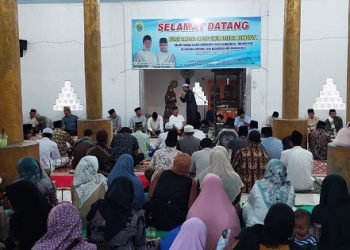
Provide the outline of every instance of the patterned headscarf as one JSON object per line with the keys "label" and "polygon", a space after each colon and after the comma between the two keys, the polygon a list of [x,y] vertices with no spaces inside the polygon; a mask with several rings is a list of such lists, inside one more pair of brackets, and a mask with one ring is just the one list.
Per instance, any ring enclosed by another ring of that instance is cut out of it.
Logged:
{"label": "patterned headscarf", "polygon": [[53,208],[49,214],[47,224],[47,232],[34,246],[31,250],[58,250],[62,249],[87,250],[92,250],[97,249],[95,245],[85,242],[82,238],[81,233],[81,229],[82,225],[79,213],[77,209],[69,203],[65,202],[60,204]]}
{"label": "patterned headscarf", "polygon": [[288,202],[290,190],[292,188],[291,184],[287,179],[287,172],[286,167],[281,161],[276,159],[271,159],[267,164],[266,171],[263,179],[256,182],[266,206],[269,208],[273,206],[274,204],[279,203],[284,203],[289,205]]}
{"label": "patterned headscarf", "polygon": [[103,175],[98,173],[98,159],[94,156],[84,156],[79,162],[75,170],[73,184],[74,186],[80,201],[80,207],[83,207],[83,204],[87,201],[97,188],[103,185],[107,191],[107,179]]}

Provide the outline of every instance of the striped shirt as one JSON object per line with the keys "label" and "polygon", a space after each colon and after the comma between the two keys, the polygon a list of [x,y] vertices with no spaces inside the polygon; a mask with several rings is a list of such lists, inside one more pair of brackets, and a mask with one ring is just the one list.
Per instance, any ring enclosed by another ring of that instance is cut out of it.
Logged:
{"label": "striped shirt", "polygon": [[304,247],[306,248],[304,249],[317,250],[317,242],[315,238],[310,235],[306,238],[302,240],[299,240],[294,234],[293,238],[294,242],[298,245]]}

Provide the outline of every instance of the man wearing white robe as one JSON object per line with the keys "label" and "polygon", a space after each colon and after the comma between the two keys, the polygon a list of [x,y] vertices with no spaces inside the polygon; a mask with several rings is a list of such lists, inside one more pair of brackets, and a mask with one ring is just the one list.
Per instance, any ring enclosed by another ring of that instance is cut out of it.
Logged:
{"label": "man wearing white robe", "polygon": [[151,51],[152,40],[151,36],[147,35],[143,37],[143,49],[136,53],[133,57],[133,63],[135,67],[150,68],[151,68],[158,63],[158,60],[156,55],[152,52]]}
{"label": "man wearing white robe", "polygon": [[169,52],[168,51],[168,42],[166,38],[160,38],[159,45],[160,51],[161,52],[157,54],[158,61],[158,65],[161,67],[171,68],[175,68],[175,55]]}

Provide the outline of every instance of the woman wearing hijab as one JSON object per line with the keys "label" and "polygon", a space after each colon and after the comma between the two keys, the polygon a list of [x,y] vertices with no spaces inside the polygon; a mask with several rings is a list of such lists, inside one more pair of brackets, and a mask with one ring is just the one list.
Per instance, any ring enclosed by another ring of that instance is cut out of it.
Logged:
{"label": "woman wearing hijab", "polygon": [[100,200],[93,205],[87,217],[88,223],[88,240],[97,244],[99,249],[143,249],[146,243],[145,236],[145,227],[143,210],[137,210],[133,209],[133,203],[134,187],[132,182],[126,177],[118,177],[112,183],[107,192],[104,200]]}
{"label": "woman wearing hijab", "polygon": [[39,162],[35,158],[28,156],[19,159],[17,163],[17,168],[18,174],[17,181],[26,180],[31,182],[36,185],[42,194],[46,197],[50,204],[57,205],[58,201],[55,186],[51,180],[47,175],[41,168]]}
{"label": "woman wearing hijab", "polygon": [[103,175],[98,173],[98,159],[94,156],[84,156],[79,162],[76,168],[74,173],[72,202],[78,209],[82,219],[84,228],[86,222],[85,218],[90,209],[91,205],[101,198],[103,198],[107,190],[107,179]]}
{"label": "woman wearing hijab", "polygon": [[175,107],[177,101],[175,91],[174,93],[173,86],[171,85],[169,85],[167,91],[165,95],[165,103],[164,120],[165,122],[169,120],[169,118],[172,114],[172,110],[174,106]]}
{"label": "woman wearing hijab", "polygon": [[350,122],[348,122],[346,127],[343,128],[339,130],[336,137],[334,141],[334,144],[339,147],[350,147]]}
{"label": "woman wearing hijab", "polygon": [[240,234],[238,238],[239,242],[235,247],[234,250],[268,250],[272,249],[277,250],[301,250],[301,248],[294,243],[294,241],[290,240],[293,234],[295,219],[294,212],[288,205],[279,203],[272,206],[269,210],[264,221],[264,225],[258,224],[248,228],[244,229]]}
{"label": "woman wearing hijab", "polygon": [[226,229],[231,229],[231,234],[229,240],[229,246],[231,246],[235,237],[240,233],[240,223],[236,211],[226,193],[224,189],[223,183],[220,177],[214,174],[208,173],[203,181],[200,194],[188,212],[187,219],[194,217],[201,219],[205,224],[208,230],[205,250],[216,248],[217,244],[222,233]]}
{"label": "woman wearing hijab", "polygon": [[197,196],[197,183],[188,176],[191,163],[191,158],[188,154],[180,153],[175,157],[172,169],[170,170],[165,170],[158,173],[153,180],[149,189],[149,193],[151,200],[145,205],[147,226],[148,224],[159,230],[166,230],[168,231],[180,225],[185,221],[188,210],[191,206]]}
{"label": "woman wearing hijab", "polygon": [[38,239],[39,240],[46,232],[47,228],[47,218],[52,206],[50,205],[45,197],[33,183],[29,181],[19,181],[5,187],[6,194],[14,213],[10,218],[10,236],[18,245],[18,249],[25,250],[30,250]]}
{"label": "woman wearing hijab", "polygon": [[199,178],[200,183],[202,186],[203,179],[208,173],[212,173],[218,175],[222,179],[224,186],[225,191],[227,195],[233,204],[239,203],[239,199],[235,199],[240,197],[241,189],[244,185],[239,176],[233,169],[230,163],[229,158],[229,154],[227,150],[222,146],[216,146],[212,151],[210,158],[210,163],[209,168],[203,171]]}
{"label": "woman wearing hijab", "polygon": [[141,209],[143,206],[145,202],[145,196],[143,188],[141,183],[137,176],[135,175],[134,170],[134,162],[133,157],[128,154],[124,154],[119,157],[117,162],[108,176],[108,178],[107,182],[108,186],[111,186],[115,179],[122,176],[127,177],[133,183],[134,187],[134,196],[133,207],[136,209]]}
{"label": "woman wearing hijab", "polygon": [[185,249],[192,250],[204,250],[206,245],[207,230],[206,226],[203,221],[199,219],[194,217],[186,221],[181,227],[181,229],[170,248],[170,250],[181,250]]}
{"label": "woman wearing hijab", "polygon": [[48,216],[47,225],[47,233],[38,241],[37,241],[32,250],[86,250],[94,250],[98,248],[94,245],[84,241],[81,235],[82,224],[78,210],[73,206],[69,203],[65,202],[58,205],[52,209]]}
{"label": "woman wearing hijab", "polygon": [[320,197],[320,204],[314,208],[311,219],[313,223],[321,227],[321,234],[319,242],[319,249],[324,250],[346,250],[350,249],[350,243],[349,239],[350,231],[350,198],[345,180],[341,177],[337,175],[329,175],[323,180]]}
{"label": "woman wearing hijab", "polygon": [[291,207],[295,206],[294,205],[295,195],[294,189],[289,181],[287,181],[287,171],[285,165],[279,160],[273,159],[268,162],[263,180],[257,180],[252,189],[248,198],[247,202],[243,208],[243,218],[245,222],[247,227],[252,226],[256,224],[264,224],[264,220],[268,211],[274,204],[278,203],[282,203],[286,204]]}

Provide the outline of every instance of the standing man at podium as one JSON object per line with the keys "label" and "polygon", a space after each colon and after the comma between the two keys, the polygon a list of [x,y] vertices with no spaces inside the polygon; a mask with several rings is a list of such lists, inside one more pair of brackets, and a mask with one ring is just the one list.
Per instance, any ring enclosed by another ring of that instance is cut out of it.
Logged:
{"label": "standing man at podium", "polygon": [[193,126],[198,119],[198,108],[193,91],[191,89],[190,91],[189,85],[190,84],[187,83],[183,84],[183,91],[184,92],[180,93],[180,100],[187,103],[186,108],[186,114],[187,124]]}

